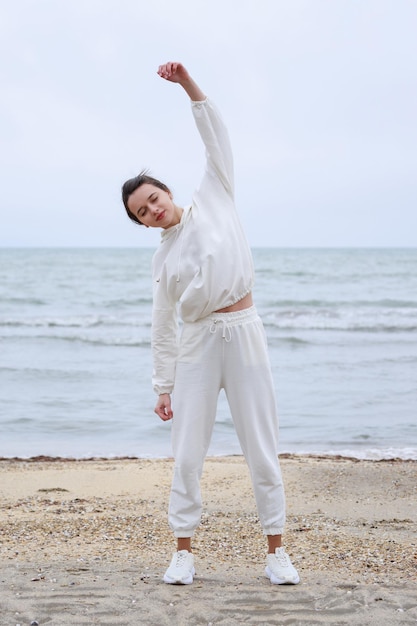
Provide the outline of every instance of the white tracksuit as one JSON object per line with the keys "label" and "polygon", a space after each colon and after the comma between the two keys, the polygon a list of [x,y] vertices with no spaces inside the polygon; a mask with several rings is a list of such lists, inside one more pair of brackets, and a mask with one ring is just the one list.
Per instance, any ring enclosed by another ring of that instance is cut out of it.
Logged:
{"label": "white tracksuit", "polygon": [[[157,394],[174,392],[172,437],[175,465],[169,511],[169,523],[176,537],[191,537],[199,523],[201,514],[200,478],[214,423],[219,392],[224,387],[242,449],[250,469],[260,520],[265,534],[281,534],[285,521],[285,498],[277,453],[278,439],[278,423],[272,379],[263,325],[254,307],[233,313],[213,313],[239,301],[252,290],[254,279],[252,256],[241,226],[234,203],[232,154],[227,131],[214,105],[208,100],[191,103],[194,119],[206,149],[206,170],[199,188],[193,195],[192,204],[184,210],[180,223],[162,232],[160,245],[153,258],[153,275],[154,293],[152,323],[153,385]],[[178,315],[184,324],[178,339]]]}

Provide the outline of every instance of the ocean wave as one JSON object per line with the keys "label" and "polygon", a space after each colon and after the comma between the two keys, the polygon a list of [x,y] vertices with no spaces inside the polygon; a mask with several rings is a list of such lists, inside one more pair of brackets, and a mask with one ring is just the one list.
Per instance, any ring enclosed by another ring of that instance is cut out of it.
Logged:
{"label": "ocean wave", "polygon": [[132,307],[136,308],[144,305],[150,307],[152,304],[152,296],[151,291],[148,297],[137,297],[107,300],[102,302],[96,303],[96,306],[106,308],[121,308],[125,306]]}
{"label": "ocean wave", "polygon": [[[140,459],[150,459],[171,458],[172,454],[169,441],[155,441],[146,447],[146,452],[138,452],[138,446],[134,443],[129,446],[125,443],[111,444],[91,442],[84,446],[72,439],[71,442],[60,442],[57,449],[58,442],[45,443],[41,446],[36,444],[31,446],[8,442],[7,448],[0,450],[0,459],[36,459],[44,457],[50,460],[71,459],[115,459],[119,458]],[[417,461],[417,448],[391,448],[362,450],[348,449],[326,450],[322,449],[310,450],[283,450],[279,453],[280,458],[293,457],[310,457],[344,459],[375,462]],[[232,448],[227,445],[223,448],[220,443],[218,448],[210,449],[209,457],[221,458],[231,456],[243,456],[239,448]]]}
{"label": "ocean wave", "polygon": [[307,345],[312,343],[313,342],[307,340],[292,336],[286,336],[284,337],[280,337],[278,338],[279,342],[282,342],[295,345]]}
{"label": "ocean wave", "polygon": [[340,332],[365,333],[373,334],[382,333],[392,334],[399,333],[406,333],[411,334],[417,332],[417,321],[398,323],[371,322],[371,320],[361,321],[352,321],[324,318],[326,319],[286,319],[272,320],[264,318],[264,324],[266,329],[283,331],[289,332],[300,331],[317,331]]}
{"label": "ocean wave", "polygon": [[[92,378],[94,375],[86,369],[67,369],[69,368],[60,369],[46,368],[41,365],[39,367],[31,366],[14,366],[8,365],[4,366],[0,365],[0,374],[11,375],[17,374],[20,377],[31,378],[35,378],[39,380],[46,380],[50,383],[61,382],[65,380],[66,384],[70,381],[85,381],[87,377]],[[9,420],[2,418],[2,424],[17,424],[25,422],[32,422],[34,418],[20,417],[14,417]]]}
{"label": "ocean wave", "polygon": [[5,297],[4,295],[0,297],[0,302],[2,306],[7,305],[17,305],[20,307],[24,305],[44,306],[47,304],[46,300],[37,297],[19,296],[10,295]]}
{"label": "ocean wave", "polygon": [[417,460],[417,447],[400,447],[396,448],[392,447],[388,448],[374,448],[362,449],[352,448],[330,449],[321,448],[309,449],[298,449],[295,451],[291,449],[283,449],[280,453],[281,457],[286,455],[297,456],[314,456],[337,457],[349,458],[361,460],[377,461],[400,460],[408,460],[413,461]]}
{"label": "ocean wave", "polygon": [[403,308],[397,309],[380,310],[373,308],[366,309],[362,308],[302,307],[288,307],[274,310],[264,308],[260,313],[266,327],[288,330],[302,330],[357,331],[374,333],[379,332],[414,332],[417,328],[417,310]]}
{"label": "ocean wave", "polygon": [[[373,319],[356,320],[344,319],[329,315],[317,316],[291,314],[277,317],[269,316],[263,316],[263,322],[268,334],[273,334],[277,331],[290,333],[299,332],[336,332],[380,334],[414,334],[417,330],[417,320],[397,320],[377,321]],[[0,338],[42,338],[57,337],[68,338],[63,334],[52,335],[53,331],[77,329],[83,330],[108,329],[122,328],[150,333],[151,325],[151,319],[145,320],[141,318],[140,323],[137,318],[127,319],[74,319],[56,318],[54,319],[12,319],[0,320]],[[308,343],[308,341],[292,335],[280,338],[290,343]],[[51,335],[34,332],[38,329],[51,330]],[[22,331],[27,330],[27,334],[19,333],[19,328]]]}
{"label": "ocean wave", "polygon": [[82,335],[56,335],[38,334],[34,335],[19,335],[8,336],[7,339],[17,342],[42,341],[76,343],[87,344],[96,346],[133,347],[144,348],[142,347],[150,348],[150,338],[139,338],[114,337],[104,336],[98,337]]}
{"label": "ocean wave", "polygon": [[[87,316],[49,317],[25,317],[13,318],[11,317],[0,319],[0,327],[25,328],[85,328],[108,327],[138,327],[138,315],[118,317],[112,316],[95,316],[89,315]],[[151,322],[150,315],[148,319],[141,318],[140,326],[146,328],[150,328]]]}
{"label": "ocean wave", "polygon": [[393,334],[398,333],[415,333],[417,330],[417,325],[413,324],[408,325],[406,324],[396,326],[381,324],[376,324],[372,326],[358,323],[349,325],[337,324],[330,325],[325,323],[321,324],[312,324],[304,325],[282,324],[274,325],[275,327],[285,331],[292,331],[296,330],[303,331],[318,331],[353,332],[374,334],[381,333]]}
{"label": "ocean wave", "polygon": [[417,300],[388,299],[390,298],[375,300],[355,299],[353,298],[349,300],[311,299],[304,300],[276,299],[270,300],[264,299],[264,304],[265,308],[273,308],[278,311],[285,307],[294,310],[301,310],[305,307],[312,307],[316,309],[331,309],[335,308],[346,309],[358,309],[363,308],[367,309],[371,307],[377,309],[417,309]]}

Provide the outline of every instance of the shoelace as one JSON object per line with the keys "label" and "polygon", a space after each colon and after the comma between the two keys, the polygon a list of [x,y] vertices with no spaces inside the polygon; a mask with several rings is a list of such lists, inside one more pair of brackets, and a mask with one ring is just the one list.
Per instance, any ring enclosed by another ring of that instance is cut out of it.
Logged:
{"label": "shoelace", "polygon": [[279,550],[275,552],[275,556],[281,566],[287,567],[288,565],[288,559],[286,554],[283,550]]}
{"label": "shoelace", "polygon": [[187,553],[178,552],[177,555],[175,566],[177,568],[179,568],[183,567],[186,561],[187,557]]}

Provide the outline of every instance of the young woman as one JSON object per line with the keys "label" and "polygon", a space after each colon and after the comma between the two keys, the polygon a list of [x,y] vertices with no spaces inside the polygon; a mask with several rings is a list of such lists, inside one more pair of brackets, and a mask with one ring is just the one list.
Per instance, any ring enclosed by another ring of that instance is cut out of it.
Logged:
{"label": "young woman", "polygon": [[[172,419],[172,441],[175,464],[169,508],[169,523],[177,540],[177,549],[163,580],[170,584],[191,584],[195,573],[191,539],[199,523],[202,509],[200,479],[214,424],[219,391],[224,388],[239,440],[250,470],[260,521],[268,542],[266,573],[273,584],[298,584],[299,576],[281,545],[281,537],[285,521],[285,505],[283,483],[277,454],[278,428],[274,391],[264,329],[252,301],[254,276],[251,252],[242,230],[234,203],[233,160],[227,131],[215,107],[190,76],[182,63],[169,62],[159,67],[158,76],[182,87],[190,98],[193,116],[206,150],[206,169],[199,188],[194,194],[190,205],[183,208],[175,204],[171,191],[165,184],[142,173],[124,184],[122,192],[124,205],[130,218],[137,223],[162,229],[160,245],[153,258],[153,312],[152,317],[153,387],[158,396],[155,411],[163,421]],[[181,336],[177,338],[177,315],[183,321]],[[172,392],[174,396],[175,414],[171,404]]]}

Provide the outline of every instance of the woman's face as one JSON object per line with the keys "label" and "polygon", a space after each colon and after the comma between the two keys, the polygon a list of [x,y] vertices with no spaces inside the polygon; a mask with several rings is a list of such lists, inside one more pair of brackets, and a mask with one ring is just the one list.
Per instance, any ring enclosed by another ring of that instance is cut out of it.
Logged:
{"label": "woman's face", "polygon": [[179,223],[181,217],[182,209],[174,205],[172,198],[172,194],[145,182],[130,195],[127,204],[129,209],[139,220],[143,224],[148,227],[157,227],[166,229]]}

